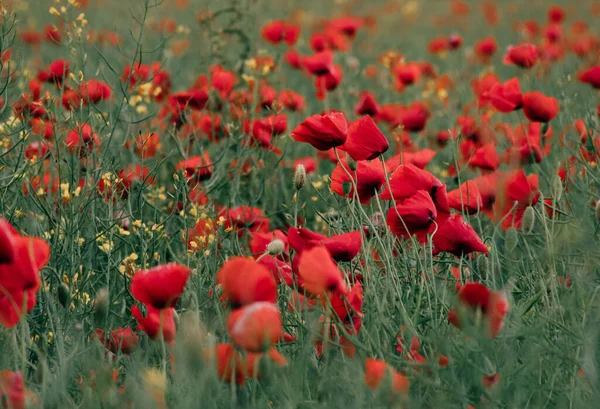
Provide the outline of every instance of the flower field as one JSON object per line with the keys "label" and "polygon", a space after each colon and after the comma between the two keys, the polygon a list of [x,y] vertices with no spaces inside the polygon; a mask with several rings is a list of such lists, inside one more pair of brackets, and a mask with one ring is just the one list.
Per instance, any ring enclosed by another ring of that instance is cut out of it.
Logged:
{"label": "flower field", "polygon": [[299,409],[360,408],[429,409],[598,408],[600,393],[600,1],[489,0],[3,0],[0,10],[0,409],[101,409],[274,408]]}

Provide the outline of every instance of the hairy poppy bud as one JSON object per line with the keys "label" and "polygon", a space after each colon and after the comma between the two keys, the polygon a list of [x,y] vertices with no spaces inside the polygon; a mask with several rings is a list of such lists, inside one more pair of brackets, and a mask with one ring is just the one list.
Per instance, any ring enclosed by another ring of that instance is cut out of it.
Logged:
{"label": "hairy poppy bud", "polygon": [[563,186],[562,181],[558,175],[555,175],[552,182],[552,193],[554,200],[555,204],[556,203],[561,199],[563,191]]}
{"label": "hairy poppy bud", "polygon": [[525,210],[523,215],[522,224],[521,226],[524,233],[529,234],[533,231],[535,220],[535,215],[534,210],[532,206],[528,206]]}
{"label": "hairy poppy bud", "polygon": [[353,172],[356,171],[358,165],[356,161],[347,153],[346,156],[346,161],[350,170]]}
{"label": "hairy poppy bud", "polygon": [[505,238],[505,251],[508,253],[513,251],[516,247],[518,243],[518,237],[516,229],[512,228],[511,228],[507,230]]}
{"label": "hairy poppy bud", "polygon": [[108,292],[105,288],[101,288],[98,292],[96,297],[94,301],[94,319],[97,323],[101,323],[105,318],[108,311],[109,301],[109,296]]}
{"label": "hairy poppy bud", "polygon": [[278,239],[276,239],[272,241],[267,245],[267,252],[271,255],[275,256],[281,254],[285,249],[285,245],[283,241]]}
{"label": "hairy poppy bud", "polygon": [[488,259],[487,257],[482,255],[483,256],[479,256],[476,260],[476,264],[477,270],[482,279],[486,279],[488,277],[489,273],[489,264]]}
{"label": "hairy poppy bud", "polygon": [[598,220],[600,220],[600,200],[598,200],[596,201],[595,210],[595,215]]}
{"label": "hairy poppy bud", "polygon": [[296,167],[294,175],[294,185],[297,190],[301,190],[304,185],[306,181],[306,170],[304,166],[305,165],[300,164]]}
{"label": "hairy poppy bud", "polygon": [[63,308],[65,308],[69,305],[71,297],[70,290],[68,286],[64,283],[61,283],[57,290],[59,303],[60,303]]}

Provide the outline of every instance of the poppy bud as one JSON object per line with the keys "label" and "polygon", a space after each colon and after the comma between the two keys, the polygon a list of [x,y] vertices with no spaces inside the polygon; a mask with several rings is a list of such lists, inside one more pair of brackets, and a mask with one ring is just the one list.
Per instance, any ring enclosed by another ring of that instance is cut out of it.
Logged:
{"label": "poppy bud", "polygon": [[476,263],[477,270],[482,279],[484,279],[484,280],[488,277],[489,273],[489,264],[488,259],[486,256],[482,255],[477,258]]}
{"label": "poppy bud", "polygon": [[271,255],[275,256],[280,254],[284,252],[285,248],[285,245],[283,241],[278,239],[276,239],[272,241],[267,245],[267,252]]}
{"label": "poppy bud", "polygon": [[529,234],[533,231],[535,220],[535,215],[534,210],[532,206],[528,206],[525,210],[523,215],[521,228],[524,233]]}
{"label": "poppy bud", "polygon": [[346,154],[346,161],[350,170],[353,172],[356,171],[358,165],[356,161],[348,154]]}
{"label": "poppy bud", "polygon": [[561,199],[563,191],[563,186],[562,181],[558,175],[555,175],[552,182],[552,193],[554,200],[555,204],[556,203]]}
{"label": "poppy bud", "polygon": [[71,296],[69,287],[64,283],[61,283],[57,290],[59,303],[60,303],[63,308],[66,308],[70,302]]}
{"label": "poppy bud", "polygon": [[300,164],[296,167],[294,175],[294,185],[296,189],[297,190],[301,190],[304,185],[306,181],[306,170],[304,166],[305,165]]}
{"label": "poppy bud", "polygon": [[595,215],[598,220],[600,220],[600,200],[598,200],[596,201],[595,210]]}
{"label": "poppy bud", "polygon": [[98,292],[96,297],[94,301],[94,310],[93,312],[94,316],[94,320],[98,323],[102,322],[105,318],[107,314],[108,310],[109,296],[108,292],[105,288],[101,288]]}
{"label": "poppy bud", "polygon": [[505,238],[505,251],[508,253],[513,251],[516,247],[518,243],[518,237],[516,229],[512,228],[511,228],[507,230]]}

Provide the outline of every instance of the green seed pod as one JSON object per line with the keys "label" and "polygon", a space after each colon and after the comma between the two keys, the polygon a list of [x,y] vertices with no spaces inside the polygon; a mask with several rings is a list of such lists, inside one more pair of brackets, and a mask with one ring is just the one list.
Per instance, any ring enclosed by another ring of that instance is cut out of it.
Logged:
{"label": "green seed pod", "polygon": [[357,167],[357,162],[348,154],[346,154],[346,161],[348,165],[348,167],[352,172],[356,171]]}
{"label": "green seed pod", "polygon": [[562,181],[558,175],[555,175],[552,182],[552,192],[554,203],[557,203],[562,197],[563,189],[563,185]]}
{"label": "green seed pod", "polygon": [[101,288],[98,292],[96,297],[94,301],[94,309],[93,313],[94,319],[97,325],[100,325],[105,319],[108,312],[109,302],[109,296],[108,292],[105,288]]}
{"label": "green seed pod", "polygon": [[505,239],[505,251],[508,253],[513,251],[516,247],[518,243],[518,234],[516,230],[517,229],[511,228],[506,232]]}
{"label": "green seed pod", "polygon": [[57,294],[59,302],[63,308],[67,308],[70,303],[71,297],[70,289],[69,288],[65,283],[61,283],[57,290]]}
{"label": "green seed pod", "polygon": [[523,233],[527,234],[530,234],[533,230],[535,223],[535,214],[534,210],[532,206],[528,206],[525,210],[523,215],[521,228]]}
{"label": "green seed pod", "polygon": [[487,279],[489,275],[489,266],[488,257],[481,255],[476,260],[476,268],[482,279]]}

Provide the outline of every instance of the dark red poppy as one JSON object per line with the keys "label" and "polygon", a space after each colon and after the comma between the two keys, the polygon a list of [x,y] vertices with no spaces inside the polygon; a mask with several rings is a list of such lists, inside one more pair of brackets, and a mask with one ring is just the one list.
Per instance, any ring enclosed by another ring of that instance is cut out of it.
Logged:
{"label": "dark red poppy", "polygon": [[201,110],[205,107],[209,97],[205,91],[197,89],[193,89],[188,91],[182,91],[171,94],[168,98],[170,106],[176,108],[180,110],[184,110],[188,108],[194,110]]}
{"label": "dark red poppy", "polygon": [[316,77],[315,80],[316,95],[319,100],[324,100],[327,92],[335,91],[340,84],[343,79],[343,73],[339,65],[333,65],[329,73]]}
{"label": "dark red poppy", "polygon": [[207,180],[211,177],[214,169],[208,152],[206,152],[202,155],[191,157],[182,161],[177,164],[175,168],[178,170],[183,170],[185,173],[185,177],[189,179],[193,179],[198,182]]}
{"label": "dark red poppy", "polygon": [[404,129],[410,132],[418,132],[422,131],[425,127],[430,115],[429,109],[421,102],[412,102],[401,114],[400,120]]}
{"label": "dark red poppy", "polygon": [[398,204],[388,210],[386,221],[389,226],[392,233],[407,238],[414,234],[420,241],[424,241],[432,226],[434,221],[437,217],[437,210],[429,194],[423,190],[419,190],[411,196],[403,200]]}
{"label": "dark red poppy", "polygon": [[420,64],[415,62],[408,62],[403,64],[398,64],[393,68],[393,72],[397,81],[404,86],[407,86],[415,83],[419,81],[422,75],[422,69]]}
{"label": "dark red poppy", "polygon": [[539,54],[536,46],[532,44],[520,44],[522,45],[509,46],[505,55],[503,58],[503,63],[506,65],[515,65],[527,69],[533,67],[537,63]]}
{"label": "dark red poppy", "polygon": [[151,268],[147,270],[140,270],[136,272],[132,279],[130,289],[132,294],[136,300],[144,304],[149,305],[157,309],[173,307],[176,305],[188,280],[191,271],[188,267],[175,263],[169,263]]}
{"label": "dark red poppy", "polygon": [[493,106],[499,111],[505,113],[520,109],[523,104],[523,95],[522,95],[518,78],[513,78],[501,84],[496,84],[489,90],[489,99]]}
{"label": "dark red poppy", "polygon": [[103,345],[110,351],[115,354],[120,353],[126,354],[128,355],[136,349],[139,337],[129,327],[125,328],[120,327],[111,331],[107,334],[100,328],[96,329],[96,336]]}
{"label": "dark red poppy", "polygon": [[146,306],[146,315],[145,318],[138,306],[134,305],[131,310],[132,315],[138,322],[138,330],[144,331],[150,339],[156,339],[160,337],[159,331],[161,331],[163,339],[166,343],[171,344],[175,341],[176,329],[174,318],[174,308],[155,309],[150,305]]}
{"label": "dark red poppy", "polygon": [[547,14],[548,20],[549,22],[554,23],[562,23],[566,16],[566,13],[563,8],[557,5],[556,5],[549,7]]}
{"label": "dark red poppy", "polygon": [[356,186],[356,193],[361,204],[368,204],[372,198],[385,182],[385,176],[381,162],[377,161],[369,162],[360,160],[357,164],[355,172],[349,168],[345,158],[341,158],[331,175],[331,182],[330,187],[332,191],[339,195],[353,199],[355,194],[355,184]]}
{"label": "dark red poppy", "polygon": [[360,93],[359,99],[354,107],[354,112],[358,115],[368,115],[372,117],[376,117],[379,113],[379,106],[373,93],[368,91],[364,91]]}
{"label": "dark red poppy", "polygon": [[579,79],[582,83],[586,83],[590,85],[596,89],[600,89],[600,65],[598,65],[593,67],[586,70],[579,75]]}
{"label": "dark red poppy", "polygon": [[472,226],[464,221],[461,215],[454,215],[441,224],[438,228],[432,239],[434,247],[433,252],[434,255],[442,252],[447,252],[459,257],[475,252],[481,252],[487,255],[488,249],[481,239],[474,230]]}
{"label": "dark red poppy", "polygon": [[477,184],[472,181],[466,181],[457,189],[448,192],[448,199],[449,207],[458,211],[473,215],[478,213],[482,207],[482,199]]}
{"label": "dark red poppy", "polygon": [[538,91],[534,91],[523,94],[523,111],[526,117],[532,121],[545,123],[550,121],[559,113],[559,103],[557,99],[546,95]]}
{"label": "dark red poppy", "polygon": [[294,140],[301,142],[309,143],[318,150],[325,151],[334,147],[341,146],[346,142],[348,129],[345,117],[342,112],[332,112],[325,114],[316,114],[307,118],[292,131],[291,135]]}
{"label": "dark red poppy", "polygon": [[275,302],[277,298],[277,291],[276,282],[272,274],[266,267],[250,258],[244,257],[233,257],[228,260],[222,265],[217,274],[217,283],[220,284],[223,290],[223,300],[226,300],[234,308],[236,308],[256,302]]}
{"label": "dark red poppy", "polygon": [[351,124],[347,131],[347,138],[341,149],[347,152],[351,158],[357,161],[368,160],[372,160],[385,153],[389,147],[389,143],[387,139],[377,126],[371,117],[366,115]]}
{"label": "dark red poppy", "polygon": [[273,20],[264,25],[261,31],[261,35],[264,40],[272,44],[276,44],[280,43],[283,39],[283,32],[285,24],[285,20]]}
{"label": "dark red poppy", "polygon": [[79,96],[86,102],[97,103],[101,101],[110,99],[112,92],[111,87],[105,82],[93,79],[84,82],[79,86],[78,91]]}
{"label": "dark red poppy", "polygon": [[299,253],[317,246],[324,246],[328,251],[332,258],[337,261],[351,261],[360,251],[362,243],[361,234],[359,230],[329,237],[303,228],[290,228],[288,232],[288,239],[290,247]]}
{"label": "dark red poppy", "polygon": [[328,50],[324,50],[316,53],[312,55],[304,57],[302,60],[302,64],[305,68],[310,74],[318,76],[322,76],[330,73],[334,66],[333,55],[332,51]]}

